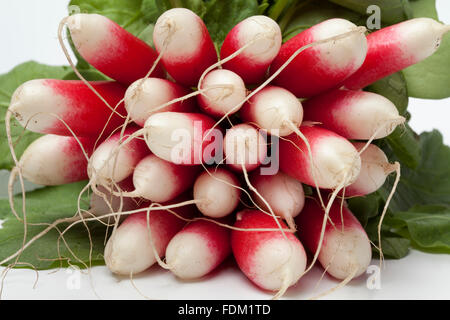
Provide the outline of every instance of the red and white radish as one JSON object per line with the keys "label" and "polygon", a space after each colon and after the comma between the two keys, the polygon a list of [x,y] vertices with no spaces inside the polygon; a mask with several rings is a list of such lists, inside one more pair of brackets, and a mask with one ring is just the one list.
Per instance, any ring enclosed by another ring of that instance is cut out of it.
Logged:
{"label": "red and white radish", "polygon": [[444,34],[450,30],[450,27],[442,24],[437,21],[430,18],[415,18],[379,30],[371,33],[367,37],[368,49],[366,58],[362,66],[351,76],[342,83],[347,89],[360,89],[380,79],[421,61],[430,56],[438,49],[441,41]]}
{"label": "red and white radish", "polygon": [[[304,205],[305,200],[305,196],[302,184],[297,180],[280,171],[273,175],[263,175],[259,172],[255,171],[250,174],[250,181],[251,183],[262,197],[266,200],[270,207],[276,215],[286,220],[289,226],[293,226],[293,218],[297,216],[301,211]],[[253,197],[260,208],[267,211],[269,209],[259,196]]]}
{"label": "red and white radish", "polygon": [[295,134],[291,134],[286,140],[281,140],[279,148],[279,158],[281,170],[303,183],[321,188],[334,189],[351,184],[355,181],[359,173],[361,166],[361,159],[355,147],[346,139],[329,130],[315,126],[308,126],[302,125],[300,130],[307,140],[311,148],[311,154],[309,154],[307,147],[304,141]]}
{"label": "red and white radish", "polygon": [[206,275],[216,268],[231,252],[230,238],[231,230],[225,227],[220,226],[210,221],[199,220],[190,223],[175,235],[170,241],[166,250],[166,262],[171,271],[178,277],[182,279],[197,279]]}
{"label": "red and white radish", "polygon": [[210,72],[206,75],[202,81],[200,88],[203,92],[197,99],[200,107],[207,113],[216,117],[220,117],[226,114],[229,115],[238,111],[242,105],[247,92],[244,82],[240,76],[231,71],[223,69],[218,69]]}
{"label": "red and white radish", "polygon": [[126,193],[126,196],[139,197],[156,202],[165,202],[173,199],[192,187],[197,176],[201,168],[200,166],[184,166],[175,164],[164,160],[152,154],[147,156],[140,161],[136,166],[133,173],[133,184],[136,190]]}
{"label": "red and white radish", "polygon": [[154,114],[148,118],[145,124],[145,138],[148,146],[153,153],[164,160],[177,164],[192,165],[207,163],[215,156],[214,152],[206,152],[210,149],[213,150],[221,150],[221,141],[222,134],[220,130],[214,129],[215,121],[204,114],[196,113],[162,112]]}
{"label": "red and white radish", "polygon": [[347,33],[353,30],[356,31],[343,38],[325,43],[306,49],[293,59],[290,63],[274,80],[274,84],[278,85],[287,89],[298,97],[310,97],[333,88],[354,73],[363,64],[367,50],[367,44],[365,35],[356,29],[356,25],[344,19],[338,18],[333,18],[322,22],[300,33],[283,44],[278,55],[271,65],[270,69],[271,75],[275,72],[300,48],[311,43]]}
{"label": "red and white radish", "polygon": [[223,65],[224,68],[235,72],[243,79],[246,84],[251,84],[260,82],[265,76],[269,66],[280,50],[282,39],[280,28],[276,22],[267,16],[258,15],[247,18],[236,25],[227,35],[222,45],[220,55],[222,60],[226,58],[245,46],[247,46],[241,53]]}
{"label": "red and white radish", "polygon": [[[123,121],[120,115],[124,115],[125,111],[122,102],[117,108],[115,112],[111,109],[93,92],[82,81],[71,80],[39,79],[27,81],[17,88],[11,99],[10,110],[21,125],[34,132],[64,135],[72,135],[66,125],[73,131],[76,136],[91,136],[98,135],[108,122],[106,132],[110,132],[120,125]],[[125,88],[118,83],[107,81],[89,82],[95,90],[108,102],[111,108],[115,108],[125,93]]]}
{"label": "red and white radish", "polygon": [[199,200],[196,204],[200,212],[209,217],[216,218],[227,216],[238,206],[241,193],[240,187],[240,183],[236,176],[226,169],[219,168],[211,172],[204,172],[197,177],[193,189],[193,196],[194,200]]}
{"label": "red and white radish", "polygon": [[[388,159],[384,152],[378,147],[375,145],[371,144],[360,154],[361,160],[361,170],[356,180],[351,184],[345,188],[345,197],[358,196],[363,196],[376,191],[383,185],[388,175],[398,169],[398,165],[389,163]],[[359,152],[366,146],[366,143],[358,142],[352,143]]]}
{"label": "red and white radish", "polygon": [[[25,179],[36,184],[43,185],[60,185],[74,182],[84,180],[88,178],[87,172],[88,158],[93,150],[95,140],[81,137],[77,139],[73,137],[48,134],[37,139],[28,146],[22,155],[19,162],[19,166]],[[83,148],[81,149],[80,142]]]}
{"label": "red and white radish", "polygon": [[223,143],[225,159],[226,164],[230,166],[233,170],[242,171],[244,167],[247,172],[255,169],[261,165],[267,155],[267,143],[265,137],[256,129],[252,126],[247,124],[238,124],[227,130]]}
{"label": "red and white radish", "polygon": [[[369,239],[362,226],[345,204],[341,208],[340,201],[333,202],[329,215],[329,219],[333,222],[334,226],[327,220],[323,236],[323,240],[318,258],[319,261],[329,274],[338,279],[344,279],[357,277],[365,272],[371,261],[372,252]],[[303,244],[314,254],[318,249],[321,237],[322,226],[324,222],[324,211],[317,199],[307,199],[304,207],[301,213],[296,218],[297,225],[299,229],[298,234]]]}
{"label": "red and white radish", "polygon": [[161,60],[166,70],[175,81],[188,86],[197,86],[200,77],[206,68],[217,62],[217,55],[214,45],[206,27],[202,19],[193,12],[184,8],[175,8],[165,11],[158,19],[155,25],[153,35],[153,42],[158,53],[162,54]]}
{"label": "red and white radish", "polygon": [[[68,17],[66,21],[73,42],[77,50],[83,58],[98,70],[110,77],[125,84],[130,84],[136,80],[144,77],[151,69],[157,58],[157,53],[143,41],[136,37],[113,21],[104,16],[97,14],[75,14]],[[154,77],[164,77],[164,72],[161,66],[158,65],[150,75]]]}
{"label": "red and white radish", "polygon": [[150,153],[146,145],[145,141],[139,138],[134,138],[129,141],[129,143],[123,144],[124,141],[139,129],[135,127],[129,127],[125,129],[122,139],[120,131],[114,134],[98,146],[90,159],[88,170],[89,176],[94,179],[96,183],[109,186],[113,183],[117,183],[123,180],[132,174],[135,167],[139,162],[139,161]]}
{"label": "red and white radish", "polygon": [[[232,250],[237,263],[244,274],[254,283],[262,289],[273,291],[278,291],[280,295],[289,287],[295,284],[302,275],[305,270],[307,259],[303,246],[294,234],[287,232],[283,233],[272,229],[278,228],[277,224],[272,217],[256,210],[246,210],[238,213],[236,222],[234,228],[250,229],[246,231],[232,230],[231,237]],[[271,229],[271,231],[252,231],[251,229]],[[281,220],[280,223],[287,231],[286,225]]]}
{"label": "red and white radish", "polygon": [[293,127],[298,128],[302,122],[303,118],[303,110],[302,105],[298,99],[291,93],[287,90],[283,88],[275,86],[267,86],[253,96],[242,108],[240,113],[244,121],[252,123],[261,128],[265,129],[268,133],[281,136],[290,135],[293,131]]}
{"label": "red and white radish", "polygon": [[189,90],[168,80],[157,78],[149,78],[143,81],[143,79],[139,79],[129,86],[125,94],[125,107],[130,117],[134,122],[143,127],[149,116],[156,112],[164,112],[168,111],[179,112],[191,112],[195,110],[195,99],[188,99],[171,104],[159,109],[159,107],[173,100],[189,94]]}
{"label": "red and white radish", "polygon": [[320,122],[321,126],[349,139],[361,140],[378,139],[388,136],[397,126],[405,121],[404,117],[400,116],[396,107],[390,100],[378,94],[362,91],[340,90],[334,90],[309,99],[304,102],[304,116],[306,121]]}
{"label": "red and white radish", "polygon": [[[166,248],[169,242],[177,232],[183,228],[185,221],[177,217],[172,213],[165,210],[160,210],[153,208],[149,215],[149,219],[150,231],[148,227],[147,214],[148,203],[142,207],[142,212],[136,213],[129,215],[117,229],[113,233],[106,244],[104,255],[106,265],[111,272],[121,275],[127,275],[136,274],[146,270],[157,261],[153,250],[153,246],[160,257],[164,256]],[[195,206],[191,205],[170,209],[184,218],[188,219],[192,218],[195,213]],[[183,201],[186,197],[182,196],[166,204],[172,204]]]}

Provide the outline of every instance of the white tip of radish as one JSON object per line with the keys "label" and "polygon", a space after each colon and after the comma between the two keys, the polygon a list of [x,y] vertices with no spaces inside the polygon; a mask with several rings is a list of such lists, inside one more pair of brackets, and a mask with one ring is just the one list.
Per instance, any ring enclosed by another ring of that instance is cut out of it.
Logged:
{"label": "white tip of radish", "polygon": [[201,107],[208,113],[214,116],[222,116],[228,113],[231,114],[237,112],[241,107],[246,96],[246,89],[245,84],[241,77],[235,73],[231,71],[223,69],[218,69],[210,72],[206,75],[201,85],[201,89],[206,91],[198,98]]}
{"label": "white tip of radish", "polygon": [[[321,44],[314,48],[320,55],[319,63],[326,63],[326,65],[334,66],[332,70],[339,70],[346,69],[350,66],[352,70],[356,71],[363,63],[367,53],[367,45],[366,36],[360,32],[355,32],[355,33],[345,38],[327,43]],[[321,40],[342,34],[353,30],[358,26],[347,20],[339,18],[333,18],[318,24],[312,28],[313,32],[314,41]]]}
{"label": "white tip of radish", "polygon": [[205,172],[200,175],[195,182],[193,190],[194,199],[201,201],[196,204],[199,210],[206,216],[217,218],[223,217],[231,213],[237,206],[239,202],[241,190],[237,188],[241,185],[240,184],[237,178],[230,172],[223,169],[219,169],[211,173]]}
{"label": "white tip of radish", "polygon": [[239,42],[240,48],[259,37],[254,43],[244,50],[242,54],[246,56],[253,61],[257,63],[270,63],[275,58],[279,51],[281,46],[282,38],[280,27],[274,20],[266,16],[260,15],[247,18],[238,24],[237,39]]}
{"label": "white tip of radish", "polygon": [[[31,80],[24,83],[16,89],[12,97],[9,109],[13,114],[20,124],[28,130],[38,132],[46,132],[51,129],[57,124],[59,125],[59,121],[55,115],[61,115],[66,113],[69,108],[68,103],[64,97],[58,94],[48,85],[46,85],[46,79],[38,79],[36,80]],[[39,109],[39,113],[35,111]]]}
{"label": "white tip of radish", "polygon": [[345,228],[345,232],[343,234],[339,229],[327,231],[327,238],[323,245],[319,255],[319,260],[329,274],[338,279],[345,279],[353,274],[353,277],[357,277],[365,272],[371,261],[372,253],[370,243],[365,233],[362,229],[352,228]]}

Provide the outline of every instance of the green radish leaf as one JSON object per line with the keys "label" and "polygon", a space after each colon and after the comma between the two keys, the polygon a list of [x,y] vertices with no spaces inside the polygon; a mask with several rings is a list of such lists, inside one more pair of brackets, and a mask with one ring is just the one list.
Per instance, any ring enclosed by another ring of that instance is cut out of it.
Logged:
{"label": "green radish leaf", "polygon": [[356,197],[348,199],[347,201],[349,208],[353,214],[357,217],[363,227],[365,227],[370,219],[378,215],[380,207],[380,203],[381,197],[377,193],[373,193],[362,197]]}
{"label": "green radish leaf", "polygon": [[143,0],[142,3],[141,10],[146,20],[154,24],[160,15],[166,11],[172,8],[179,7],[183,7],[188,9],[194,12],[203,19],[203,17],[206,11],[206,4],[201,0]]}
{"label": "green radish leaf", "polygon": [[332,2],[354,11],[362,15],[367,15],[367,8],[372,5],[377,5],[380,9],[380,17],[383,22],[387,24],[394,24],[405,20],[410,18],[411,13],[412,9],[408,0],[329,0]]}
{"label": "green radish leaf", "polygon": [[417,167],[420,161],[420,147],[418,143],[418,138],[414,131],[409,127],[406,123],[405,126],[398,126],[386,139],[389,146],[392,150],[397,159],[401,162],[401,164],[413,169]]}
{"label": "green radish leaf", "polygon": [[[59,67],[40,64],[36,62],[30,61],[17,66],[9,72],[0,76],[0,154],[2,154],[0,161],[0,169],[10,169],[14,166],[7,140],[5,121],[6,113],[10,103],[11,98],[14,92],[20,85],[29,80],[45,78],[62,79],[71,71],[70,67],[64,66]],[[11,132],[13,140],[15,143],[15,149],[17,157],[19,158],[28,145],[37,138],[40,134],[25,130],[14,118],[11,118]]]}
{"label": "green radish leaf", "polygon": [[[60,253],[63,260],[58,260],[58,240],[60,233],[54,229],[28,247],[21,255],[19,261],[33,265],[37,270],[53,268],[70,264],[84,267],[90,264],[89,259],[90,242],[85,226],[81,223],[69,230],[64,236],[65,243],[60,240]],[[49,187],[26,193],[26,215],[28,224],[27,236],[28,240],[42,231],[51,223],[58,219],[72,217],[77,211],[77,198],[81,190],[85,186],[85,182],[77,183],[54,187]],[[0,229],[0,261],[15,253],[21,248],[24,234],[24,228],[23,223],[17,220],[11,212],[8,200],[4,199],[0,201],[0,217],[6,220]],[[99,265],[104,264],[103,255],[106,228],[101,223],[88,223],[92,240],[92,265]],[[22,216],[21,204],[22,200],[17,196],[14,201],[18,214]],[[86,210],[88,201],[86,196],[82,198],[81,207]],[[63,231],[68,224],[58,226],[59,231]],[[68,251],[67,246],[72,250],[73,254]],[[43,224],[41,225],[30,225],[32,224]],[[9,261],[6,265],[14,261]]]}

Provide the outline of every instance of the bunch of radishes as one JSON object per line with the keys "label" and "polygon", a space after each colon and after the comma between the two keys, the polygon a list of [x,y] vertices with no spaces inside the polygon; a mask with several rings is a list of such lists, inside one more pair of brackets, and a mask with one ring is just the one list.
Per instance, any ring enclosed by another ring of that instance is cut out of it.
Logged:
{"label": "bunch of radishes", "polygon": [[[112,273],[128,275],[142,272],[157,262],[182,279],[200,278],[213,270],[231,253],[246,276],[261,288],[281,293],[297,282],[307,269],[307,258],[303,245],[317,258],[329,274],[338,279],[357,277],[365,271],[371,259],[371,246],[364,229],[338,196],[363,196],[376,191],[395,168],[380,149],[369,141],[385,137],[405,120],[389,100],[377,94],[361,91],[366,85],[424,59],[434,53],[447,27],[429,18],[413,19],[366,35],[362,29],[343,19],[330,19],[305,30],[284,44],[277,23],[266,16],[253,16],[242,21],[229,32],[220,50],[220,59],[203,21],[189,9],[175,8],[162,13],[154,27],[153,40],[156,51],[109,19],[98,14],[75,14],[65,20],[75,47],[84,59],[115,81],[88,82],[44,79],[26,82],[15,91],[9,109],[19,122],[29,130],[46,134],[31,144],[21,157],[17,169],[27,179],[37,184],[54,185],[89,179],[92,195],[90,213],[103,220],[115,215],[116,226],[105,247],[105,261]],[[315,195],[305,201],[302,183],[314,187]],[[127,217],[118,226],[120,216]]]}

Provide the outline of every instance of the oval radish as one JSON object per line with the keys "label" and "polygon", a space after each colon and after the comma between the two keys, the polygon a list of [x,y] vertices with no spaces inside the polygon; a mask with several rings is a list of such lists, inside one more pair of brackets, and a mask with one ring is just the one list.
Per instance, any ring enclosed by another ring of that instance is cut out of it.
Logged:
{"label": "oval radish", "polygon": [[[77,50],[83,58],[98,70],[110,77],[125,84],[129,84],[136,80],[145,76],[151,69],[157,58],[157,53],[143,41],[136,37],[113,21],[104,16],[97,14],[87,14],[82,13],[72,15],[67,18],[67,26],[70,32],[71,38]],[[154,77],[164,77],[164,72],[159,64],[150,75]]]}
{"label": "oval radish", "polygon": [[214,270],[231,252],[230,237],[231,230],[209,221],[199,220],[190,223],[186,226],[173,237],[169,243],[166,250],[166,262],[172,272],[178,277],[182,279],[197,279],[202,277]]}
{"label": "oval radish", "polygon": [[[346,139],[326,129],[315,126],[301,126],[300,130],[309,142],[312,154],[310,155],[304,141],[295,134],[288,136],[287,141],[281,139],[279,149],[279,158],[281,170],[303,183],[313,186],[317,186],[320,188],[335,189],[342,185],[346,186],[354,182],[358,176],[361,166],[361,160],[355,147]],[[313,163],[309,160],[311,155]]]}
{"label": "oval radish", "polygon": [[[338,279],[345,279],[349,277],[357,277],[365,272],[371,261],[372,252],[369,240],[363,228],[359,222],[345,205],[341,208],[340,201],[336,201],[331,207],[329,214],[329,219],[334,223],[334,227],[327,221],[321,249],[318,258],[319,261],[329,274]],[[316,199],[307,199],[304,208],[301,213],[297,216],[296,221],[299,228],[298,234],[302,242],[311,252],[315,253],[319,244],[324,215],[324,211]]]}
{"label": "oval radish", "polygon": [[231,114],[237,112],[241,107],[246,96],[246,89],[244,81],[235,73],[231,71],[222,69],[218,69],[210,72],[206,75],[202,81],[200,88],[205,93],[199,95],[197,99],[200,107],[207,113],[216,117],[220,117],[226,114]]}
{"label": "oval radish", "polygon": [[[123,123],[122,118],[115,113],[110,117],[113,111],[85,85],[82,81],[72,80],[39,79],[27,81],[17,88],[11,99],[10,110],[21,125],[34,132],[64,135],[73,135],[61,120],[63,120],[77,136],[95,136],[102,132],[104,126],[108,123],[106,132],[110,132]],[[109,104],[113,109],[120,101],[125,93],[125,88],[118,83],[107,81],[89,82]],[[122,102],[116,110],[118,114],[122,115],[126,114]]]}
{"label": "oval radish", "polygon": [[33,141],[26,149],[19,160],[19,166],[25,179],[36,184],[43,185],[60,185],[88,179],[87,170],[88,161],[79,143],[80,142],[88,156],[92,153],[95,140],[82,137],[78,138],[79,142],[73,137],[67,136],[49,135],[45,135]]}
{"label": "oval radish", "polygon": [[[311,97],[334,87],[354,73],[363,64],[367,50],[367,43],[365,35],[360,32],[355,32],[347,37],[337,40],[321,44],[307,49],[300,53],[274,80],[274,84],[278,85],[287,89],[298,97]],[[271,74],[278,70],[297,50],[306,45],[314,42],[349,32],[356,29],[356,25],[344,19],[334,18],[322,22],[300,33],[283,44],[278,55],[271,65],[270,70]]]}
{"label": "oval radish", "polygon": [[260,82],[264,77],[271,63],[280,50],[282,39],[280,28],[276,22],[267,16],[258,15],[247,18],[236,25],[227,35],[222,45],[220,55],[222,60],[231,55],[242,47],[248,45],[241,53],[223,65],[224,68],[235,72],[241,76],[245,83],[250,84]]}
{"label": "oval radish", "polygon": [[[284,292],[284,290],[296,283],[302,275],[305,270],[307,259],[303,246],[297,238],[291,233],[285,232],[287,239],[285,239],[281,231],[244,231],[232,230],[231,235],[231,245],[234,256],[242,272],[254,283],[261,288],[267,290]],[[238,213],[236,222],[234,226],[238,228],[249,229],[263,228],[264,229],[277,229],[277,224],[272,217],[256,210],[246,210]],[[287,228],[285,224],[280,221],[283,228]]]}
{"label": "oval radish", "polygon": [[164,112],[168,111],[181,112],[191,112],[195,110],[195,100],[189,99],[173,103],[160,109],[157,108],[177,98],[179,98],[189,94],[189,90],[168,80],[157,78],[147,78],[143,83],[141,78],[129,86],[125,94],[125,107],[130,117],[134,122],[143,127],[149,116],[156,112]]}
{"label": "oval radish", "polygon": [[441,41],[444,34],[450,30],[450,27],[442,24],[430,18],[415,18],[379,30],[371,33],[367,37],[367,41],[368,47],[367,56],[362,66],[351,76],[342,83],[347,89],[360,89],[380,79],[421,61],[430,56],[438,49]]}
{"label": "oval radish", "polygon": [[240,183],[236,176],[227,170],[219,168],[209,173],[208,172],[204,172],[198,176],[194,184],[193,191],[193,196],[194,200],[198,200],[197,206],[200,212],[209,217],[218,218],[228,215],[238,206],[241,192],[240,188]]}
{"label": "oval radish", "polygon": [[189,86],[196,86],[201,76],[205,69],[217,61],[217,55],[214,45],[206,27],[202,19],[193,12],[184,8],[176,8],[165,11],[158,19],[155,25],[153,35],[153,42],[158,53],[162,55],[161,60],[165,68],[174,80],[182,84]]}
{"label": "oval radish", "polygon": [[404,122],[405,118],[400,116],[396,107],[390,100],[378,94],[362,91],[340,90],[334,90],[309,99],[303,103],[305,120],[309,121],[318,122],[325,128],[330,130],[348,139],[363,140],[368,140],[372,138],[378,139],[383,138],[392,133],[396,126]]}

